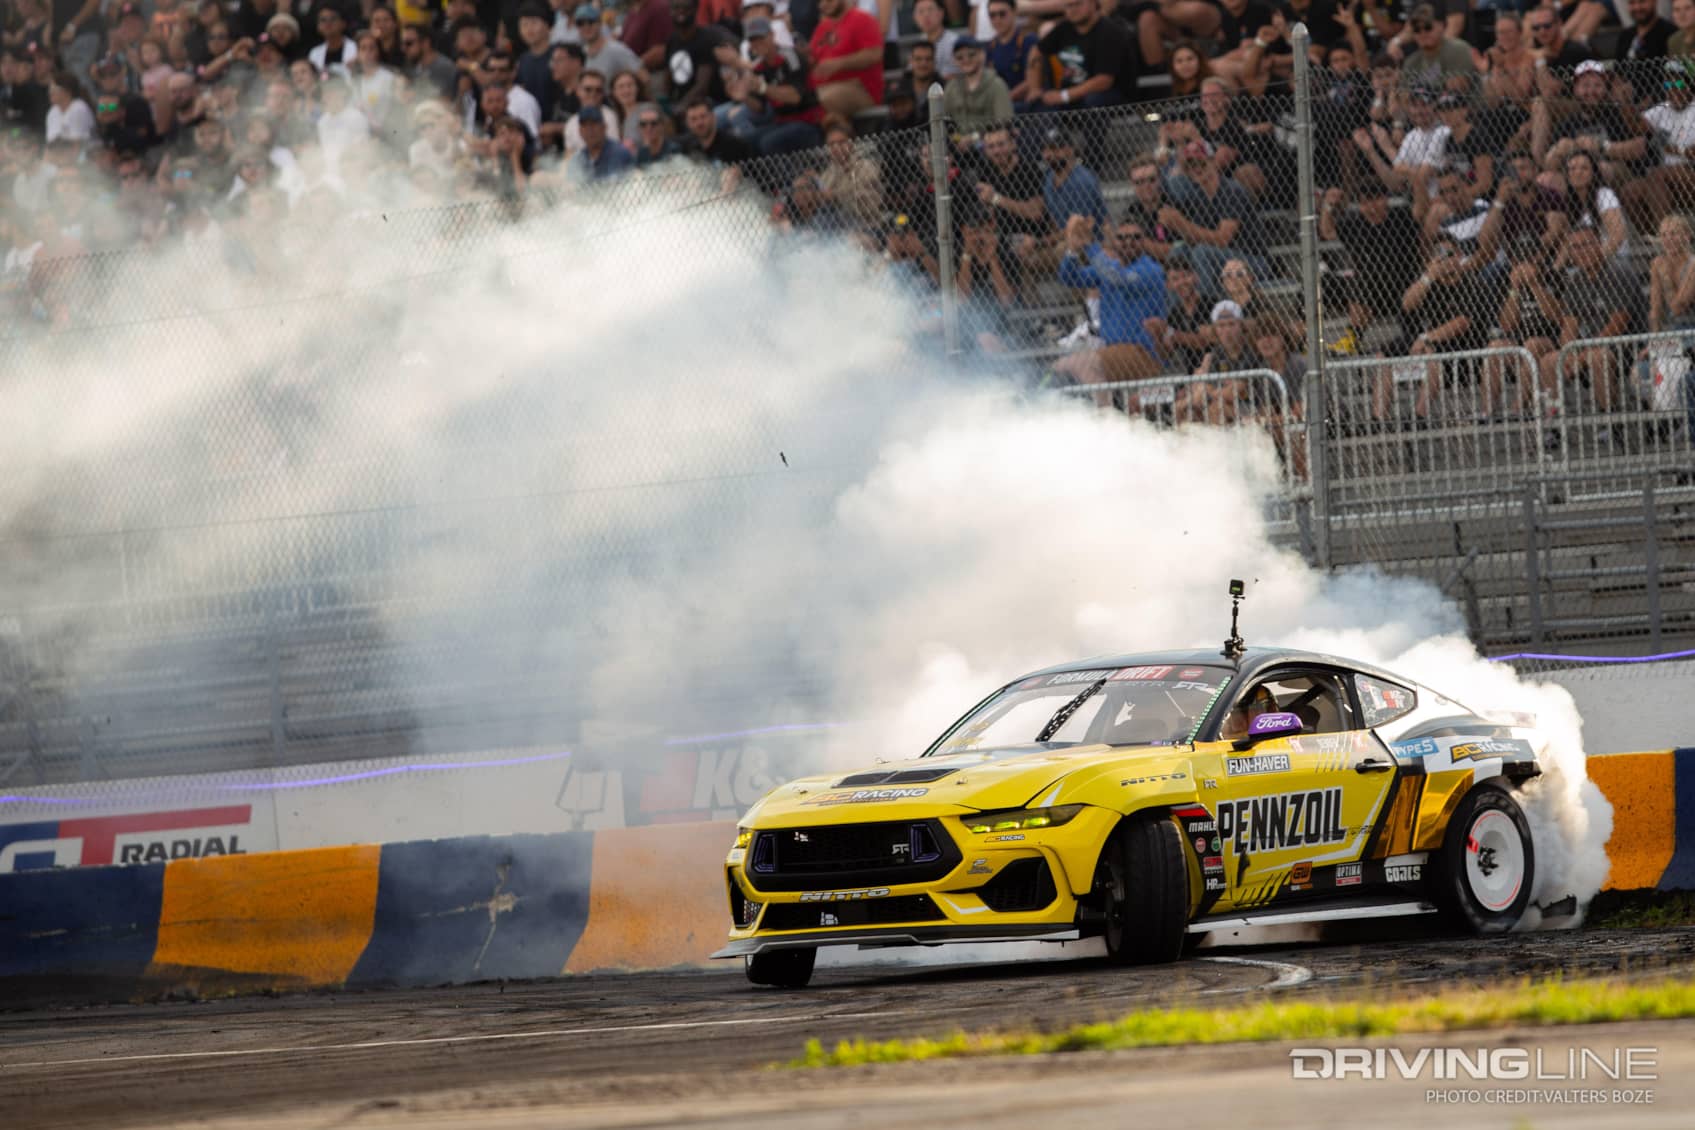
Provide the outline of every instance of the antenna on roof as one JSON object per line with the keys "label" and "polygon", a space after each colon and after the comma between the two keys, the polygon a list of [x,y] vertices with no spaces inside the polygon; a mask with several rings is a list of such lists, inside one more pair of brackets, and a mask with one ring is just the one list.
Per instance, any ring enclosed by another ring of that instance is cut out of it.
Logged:
{"label": "antenna on roof", "polygon": [[1229,592],[1232,599],[1231,626],[1231,633],[1224,643],[1223,654],[1228,660],[1237,661],[1243,656],[1245,649],[1244,641],[1240,634],[1238,625],[1239,607],[1245,592],[1244,582],[1239,579],[1231,579],[1229,586]]}

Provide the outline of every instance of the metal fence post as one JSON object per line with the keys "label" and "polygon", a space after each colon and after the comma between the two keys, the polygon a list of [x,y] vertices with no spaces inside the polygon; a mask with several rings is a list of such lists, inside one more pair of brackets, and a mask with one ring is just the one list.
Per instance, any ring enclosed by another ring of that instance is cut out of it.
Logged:
{"label": "metal fence post", "polygon": [[953,227],[951,211],[951,192],[948,174],[950,164],[942,84],[937,81],[930,86],[927,96],[929,119],[931,165],[936,206],[937,239],[943,330],[946,352],[951,357],[959,353],[959,330],[953,254]]}
{"label": "metal fence post", "polygon": [[1305,24],[1298,21],[1289,32],[1294,64],[1296,133],[1298,165],[1298,199],[1303,291],[1308,359],[1307,402],[1308,471],[1313,495],[1313,537],[1317,565],[1323,570],[1331,566],[1328,448],[1329,440],[1329,414],[1324,376],[1325,367],[1314,176],[1309,47],[1310,34]]}
{"label": "metal fence post", "polygon": [[1543,642],[1540,565],[1537,520],[1538,484],[1532,479],[1524,484],[1523,494],[1524,526],[1526,541],[1526,569],[1527,591],[1531,624],[1531,642],[1539,647]]}
{"label": "metal fence post", "polygon": [[1657,532],[1657,512],[1656,489],[1653,473],[1649,473],[1645,480],[1643,495],[1643,517],[1646,535],[1645,552],[1646,586],[1651,652],[1658,655],[1661,651],[1662,645],[1659,551]]}

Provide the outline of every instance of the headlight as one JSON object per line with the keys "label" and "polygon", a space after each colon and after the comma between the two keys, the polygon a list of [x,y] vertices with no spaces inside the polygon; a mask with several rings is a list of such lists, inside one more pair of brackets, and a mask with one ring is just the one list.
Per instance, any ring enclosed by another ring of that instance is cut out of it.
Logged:
{"label": "headlight", "polygon": [[1085,807],[1080,804],[1028,810],[1008,810],[981,813],[974,816],[961,818],[967,830],[975,834],[1048,828],[1066,824],[1078,815]]}
{"label": "headlight", "polygon": [[744,849],[750,846],[753,835],[753,831],[747,828],[739,827],[738,828],[734,847]]}

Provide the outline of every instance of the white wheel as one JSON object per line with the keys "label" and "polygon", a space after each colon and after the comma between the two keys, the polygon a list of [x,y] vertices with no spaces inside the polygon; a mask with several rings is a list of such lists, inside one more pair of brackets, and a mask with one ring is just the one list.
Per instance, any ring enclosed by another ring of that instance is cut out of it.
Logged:
{"label": "white wheel", "polygon": [[1487,910],[1498,913],[1508,910],[1517,899],[1526,878],[1526,850],[1516,825],[1506,813],[1498,809],[1489,809],[1477,813],[1468,831],[1466,842],[1466,871],[1468,884],[1474,897]]}
{"label": "white wheel", "polygon": [[1490,782],[1474,789],[1462,799],[1446,831],[1434,892],[1451,919],[1471,932],[1481,934],[1504,933],[1517,925],[1528,905],[1535,875],[1534,846],[1529,825],[1513,793],[1507,788]]}

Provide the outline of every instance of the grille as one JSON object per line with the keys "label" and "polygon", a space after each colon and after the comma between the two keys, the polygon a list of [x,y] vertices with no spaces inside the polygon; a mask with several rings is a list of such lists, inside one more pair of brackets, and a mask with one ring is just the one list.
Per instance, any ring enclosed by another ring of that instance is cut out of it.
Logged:
{"label": "grille", "polygon": [[935,820],[850,824],[757,832],[752,848],[747,876],[750,883],[761,890],[801,890],[828,887],[891,885],[932,880],[947,874],[959,862],[959,851]]}
{"label": "grille", "polygon": [[766,930],[794,930],[824,928],[836,926],[862,926],[946,920],[928,895],[918,895],[829,903],[772,903],[766,911],[762,927]]}
{"label": "grille", "polygon": [[975,892],[988,907],[997,912],[1039,911],[1053,902],[1058,894],[1046,859],[1028,858],[1009,863],[991,881]]}
{"label": "grille", "polygon": [[737,928],[748,928],[756,922],[763,904],[749,900],[742,893],[732,873],[726,872],[727,877],[730,911],[733,922]]}
{"label": "grille", "polygon": [[958,767],[938,767],[897,771],[876,771],[849,776],[841,780],[835,787],[854,787],[885,784],[910,784],[931,782],[958,771]]}

